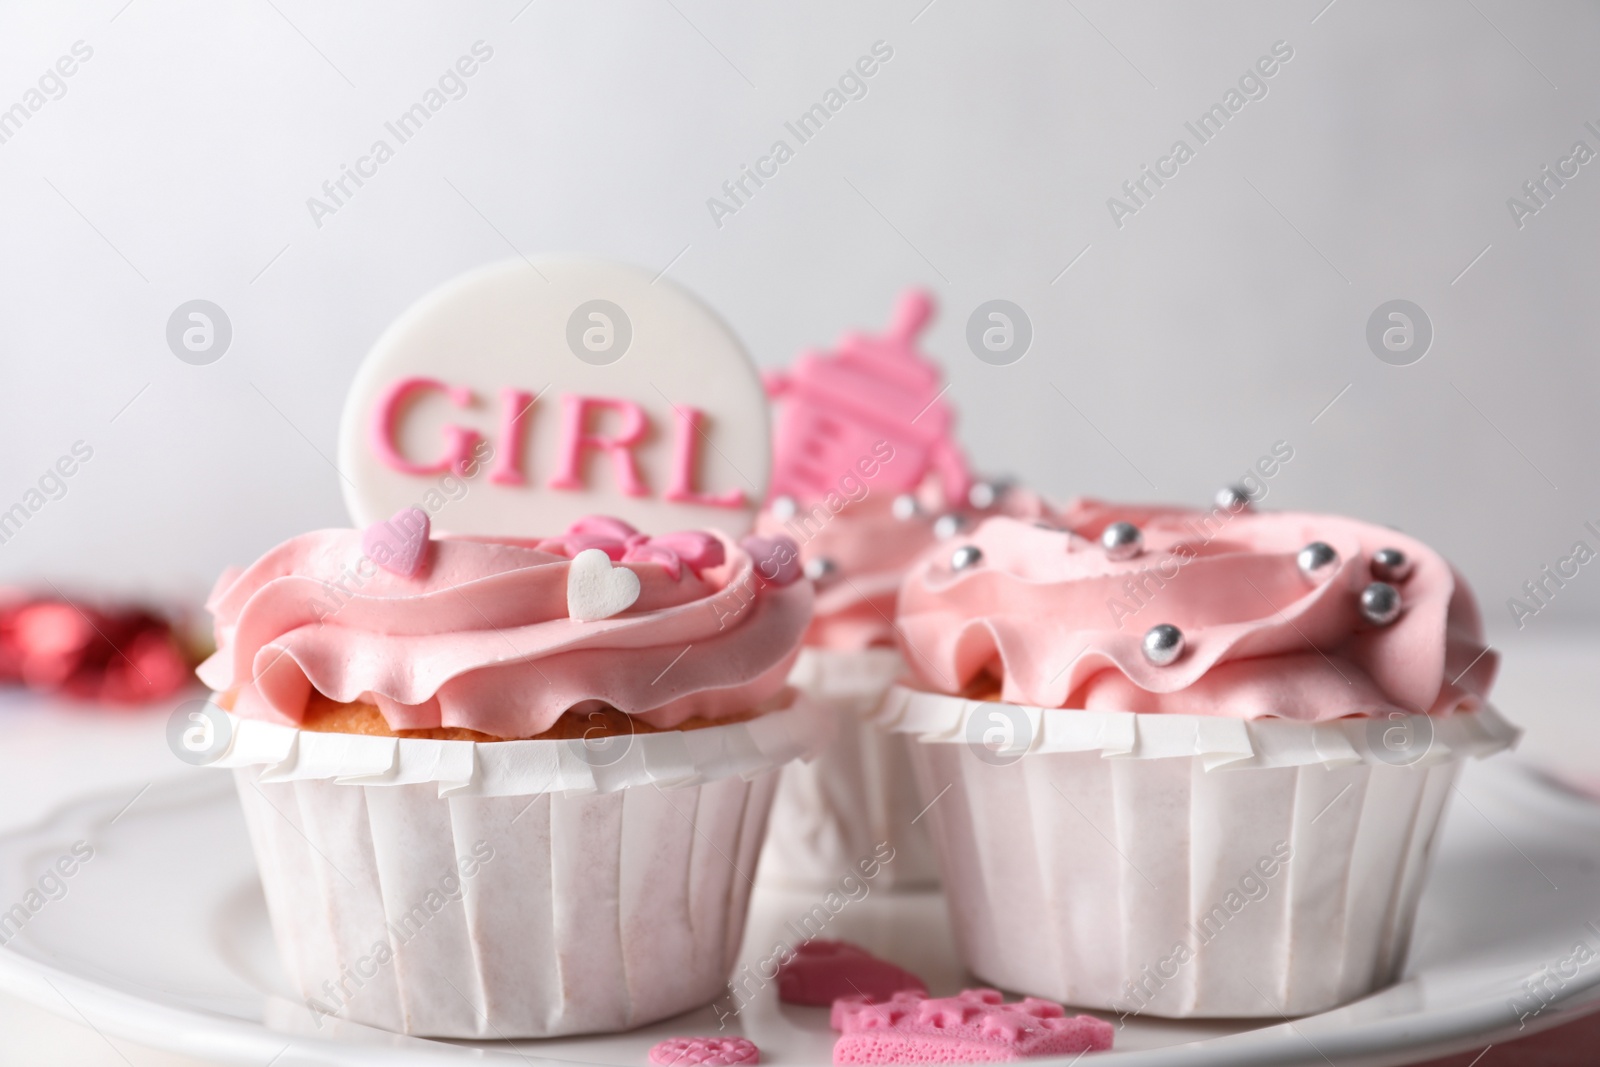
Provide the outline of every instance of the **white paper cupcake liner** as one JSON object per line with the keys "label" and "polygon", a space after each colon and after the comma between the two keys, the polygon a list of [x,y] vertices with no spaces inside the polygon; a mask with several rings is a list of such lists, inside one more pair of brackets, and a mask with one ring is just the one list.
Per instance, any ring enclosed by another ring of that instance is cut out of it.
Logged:
{"label": "white paper cupcake liner", "polygon": [[998,987],[1121,1014],[1178,1017],[1272,1017],[1325,1011],[1394,981],[1402,966],[1438,826],[1462,762],[1512,747],[1519,732],[1491,709],[1443,718],[1309,723],[1036,709],[915,692],[896,686],[881,712],[892,728],[916,738],[913,757],[939,858],[959,950],[972,973]]}
{"label": "white paper cupcake liner", "polygon": [[925,824],[917,818],[922,806],[910,760],[910,739],[885,731],[875,718],[886,692],[902,671],[903,661],[897,650],[876,648],[852,652],[804,648],[788,682],[839,712],[839,729],[833,741],[810,761],[790,763],[782,772],[761,864],[761,883],[797,888],[829,886],[886,843],[895,858],[883,865],[878,884],[894,888],[930,888],[938,883],[937,865]]}
{"label": "white paper cupcake liner", "polygon": [[738,950],[767,816],[781,764],[827,743],[832,711],[797,697],[789,707],[743,723],[632,737],[623,753],[564,741],[448,742],[303,732],[236,719],[231,748],[217,764],[234,768],[282,961],[317,1027],[341,1019],[419,1036],[496,1039],[625,1030],[705,1005],[723,993]]}

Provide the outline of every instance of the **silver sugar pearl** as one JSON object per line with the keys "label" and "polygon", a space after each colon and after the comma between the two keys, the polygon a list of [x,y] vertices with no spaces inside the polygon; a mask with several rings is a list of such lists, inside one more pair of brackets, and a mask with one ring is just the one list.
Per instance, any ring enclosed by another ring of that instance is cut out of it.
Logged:
{"label": "silver sugar pearl", "polygon": [[953,570],[959,571],[968,569],[978,564],[983,558],[981,550],[973,545],[963,545],[955,550],[952,554],[950,564]]}
{"label": "silver sugar pearl", "polygon": [[1114,561],[1125,561],[1136,557],[1143,552],[1142,532],[1132,523],[1121,521],[1108,525],[1101,535],[1100,542],[1108,558]]}
{"label": "silver sugar pearl", "polygon": [[833,576],[837,570],[837,566],[829,559],[825,557],[816,557],[804,562],[803,571],[804,576],[814,582],[821,582]]}
{"label": "silver sugar pearl", "polygon": [[956,535],[966,526],[966,520],[960,515],[953,513],[949,513],[940,516],[934,522],[933,531],[936,538],[947,539]]}
{"label": "silver sugar pearl", "polygon": [[794,517],[798,509],[796,500],[792,496],[782,495],[771,500],[770,509],[772,516],[780,522],[784,522]]}
{"label": "silver sugar pearl", "polygon": [[1337,551],[1325,542],[1314,541],[1302,548],[1297,555],[1296,560],[1299,570],[1309,580],[1318,582],[1323,581],[1332,575],[1337,567],[1339,559]]}
{"label": "silver sugar pearl", "polygon": [[1185,640],[1181,631],[1175,626],[1163,623],[1152,627],[1145,635],[1142,641],[1142,650],[1147,660],[1157,666],[1166,666],[1172,664],[1182,655],[1185,645]]}
{"label": "silver sugar pearl", "polygon": [[968,495],[968,502],[971,507],[980,510],[986,510],[995,506],[1004,492],[1009,487],[1007,483],[1000,481],[977,481],[970,487]]}
{"label": "silver sugar pearl", "polygon": [[1237,512],[1251,509],[1253,505],[1249,494],[1243,487],[1236,485],[1229,485],[1218,491],[1214,499],[1216,507],[1232,512]]}
{"label": "silver sugar pearl", "polygon": [[907,521],[916,517],[920,512],[920,506],[915,496],[908,493],[894,497],[891,507],[894,517],[903,521]]}
{"label": "silver sugar pearl", "polygon": [[1393,622],[1399,617],[1402,608],[1400,593],[1394,586],[1384,582],[1372,582],[1360,593],[1360,612],[1367,621],[1378,626],[1385,626]]}
{"label": "silver sugar pearl", "polygon": [[1372,554],[1371,569],[1373,577],[1381,581],[1393,583],[1404,582],[1412,573],[1413,563],[1401,550],[1389,547],[1379,549]]}

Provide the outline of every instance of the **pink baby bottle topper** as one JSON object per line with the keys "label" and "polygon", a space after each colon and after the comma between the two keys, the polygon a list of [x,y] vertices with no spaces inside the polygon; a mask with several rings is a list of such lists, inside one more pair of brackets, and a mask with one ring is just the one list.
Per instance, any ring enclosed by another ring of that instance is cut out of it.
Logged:
{"label": "pink baby bottle topper", "polygon": [[897,494],[917,490],[931,473],[937,477],[948,500],[964,500],[972,478],[953,436],[954,412],[944,399],[941,370],[918,349],[916,341],[933,316],[934,304],[927,292],[911,290],[902,295],[889,328],[881,335],[846,333],[833,353],[808,352],[799,357],[789,371],[766,374],[767,392],[781,403],[774,440],[773,494],[813,502],[836,490],[841,477],[854,474],[865,458],[883,459],[885,442],[894,455],[874,478],[874,488]]}

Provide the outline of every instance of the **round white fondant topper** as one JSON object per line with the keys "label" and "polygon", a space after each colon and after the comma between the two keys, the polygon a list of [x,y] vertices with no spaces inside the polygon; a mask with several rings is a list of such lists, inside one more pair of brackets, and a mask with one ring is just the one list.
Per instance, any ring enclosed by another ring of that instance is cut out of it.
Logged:
{"label": "round white fondant topper", "polygon": [[737,537],[749,531],[766,492],[771,458],[767,400],[758,374],[735,336],[708,308],[674,284],[625,265],[583,260],[514,260],[469,272],[422,298],[383,333],[358,371],[344,406],[338,451],[347,504],[357,526],[366,526],[411,506],[423,509],[437,530],[469,535],[535,537],[558,535],[579,517],[594,514],[617,516],[649,534],[710,527]]}

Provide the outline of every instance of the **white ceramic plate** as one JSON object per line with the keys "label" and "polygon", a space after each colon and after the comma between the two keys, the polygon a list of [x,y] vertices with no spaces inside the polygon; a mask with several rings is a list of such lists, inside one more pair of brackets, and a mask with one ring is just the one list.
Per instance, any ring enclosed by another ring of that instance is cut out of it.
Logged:
{"label": "white ceramic plate", "polygon": [[[217,1063],[282,1067],[329,1065],[565,1062],[643,1067],[648,1047],[665,1036],[717,1032],[710,1009],[624,1035],[509,1043],[442,1042],[401,1037],[326,1019],[320,1027],[292,998],[276,960],[248,841],[229,777],[219,774],[152,787],[130,807],[126,793],[76,801],[34,830],[0,837],[0,902],[23,902],[25,921],[0,913],[0,989],[110,1035]],[[1600,934],[1588,925],[1600,896],[1600,805],[1568,792],[1512,760],[1467,767],[1422,907],[1406,979],[1394,987],[1333,1012],[1283,1023],[1131,1021],[1118,1033],[1116,1051],[1093,1057],[1108,1066],[1293,1064],[1383,1067],[1469,1049],[1569,1020],[1600,1004]],[[964,985],[938,895],[873,893],[839,911],[823,935],[853,940],[921,974],[938,994]],[[761,1047],[765,1063],[821,1065],[831,1061],[826,1009],[781,1005],[769,985],[738,1015],[738,1026]],[[745,947],[752,961],[777,941],[785,925],[810,911],[821,895],[761,889],[756,895]],[[1528,1000],[1521,983],[1570,957],[1580,942],[1595,954],[1567,977],[1548,1007],[1520,1024],[1511,999]],[[94,856],[58,882],[39,879],[80,840],[93,847]]]}

